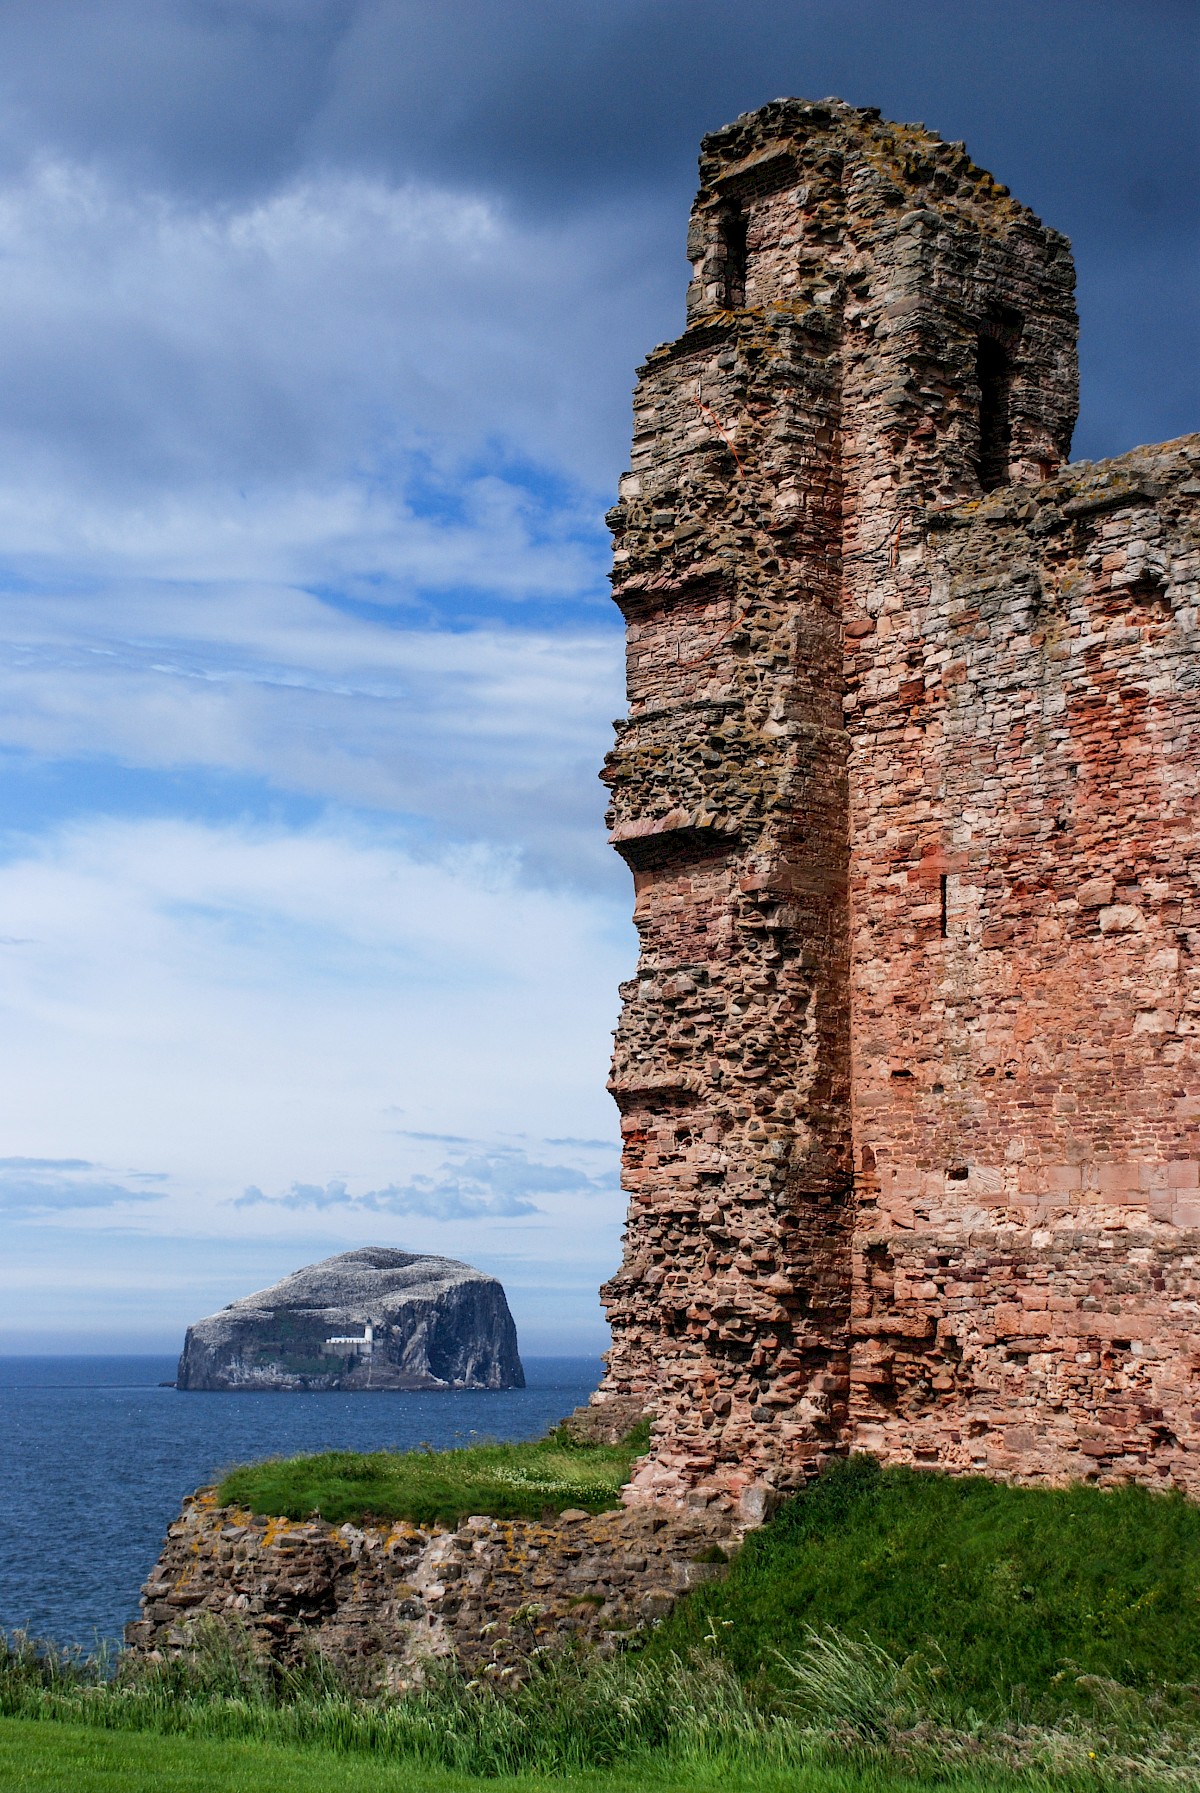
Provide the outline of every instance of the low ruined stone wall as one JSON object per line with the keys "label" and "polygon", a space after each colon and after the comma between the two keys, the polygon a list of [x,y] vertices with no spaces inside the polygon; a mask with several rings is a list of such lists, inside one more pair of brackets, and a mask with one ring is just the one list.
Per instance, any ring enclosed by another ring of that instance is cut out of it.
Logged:
{"label": "low ruined stone wall", "polygon": [[203,1615],[244,1625],[258,1646],[284,1662],[313,1649],[365,1679],[395,1689],[411,1681],[430,1658],[453,1658],[475,1673],[517,1668],[538,1647],[561,1648],[576,1640],[611,1652],[636,1629],[667,1614],[683,1591],[725,1572],[719,1553],[732,1547],[729,1533],[704,1509],[667,1518],[656,1512],[622,1510],[593,1516],[575,1509],[542,1521],[469,1517],[453,1529],[409,1524],[344,1525],[265,1518],[219,1504],[210,1488],[188,1499],[143,1592],[141,1618],[126,1629],[127,1646],[140,1657],[185,1653]]}

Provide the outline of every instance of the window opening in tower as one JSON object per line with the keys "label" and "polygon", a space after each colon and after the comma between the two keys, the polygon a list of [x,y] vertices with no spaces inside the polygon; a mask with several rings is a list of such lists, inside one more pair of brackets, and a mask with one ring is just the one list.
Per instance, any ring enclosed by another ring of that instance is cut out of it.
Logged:
{"label": "window opening in tower", "polygon": [[720,226],[720,238],[723,255],[723,304],[726,309],[737,309],[745,305],[747,260],[747,218],[740,208],[734,207],[723,213]]}
{"label": "window opening in tower", "polygon": [[1010,399],[1012,380],[1012,358],[1005,343],[985,333],[978,339],[977,360],[977,379],[980,392],[978,473],[981,489],[988,491],[1009,484],[1011,451]]}

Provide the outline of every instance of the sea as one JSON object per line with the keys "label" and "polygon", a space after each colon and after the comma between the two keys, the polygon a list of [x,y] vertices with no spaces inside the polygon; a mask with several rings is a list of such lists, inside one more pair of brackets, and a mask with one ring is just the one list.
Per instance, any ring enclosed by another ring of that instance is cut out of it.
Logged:
{"label": "sea", "polygon": [[86,1652],[119,1641],[124,1624],[137,1614],[138,1596],[184,1497],[236,1464],[266,1457],[344,1448],[353,1450],[451,1448],[487,1440],[515,1441],[537,1437],[590,1396],[601,1376],[599,1358],[527,1358],[525,1390],[332,1393],[184,1393],[170,1387],[177,1359],[163,1356],[0,1356],[0,1632],[17,1630]]}

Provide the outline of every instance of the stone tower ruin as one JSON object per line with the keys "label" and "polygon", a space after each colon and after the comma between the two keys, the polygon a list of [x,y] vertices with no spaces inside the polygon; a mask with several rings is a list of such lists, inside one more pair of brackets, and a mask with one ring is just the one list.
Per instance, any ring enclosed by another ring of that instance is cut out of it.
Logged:
{"label": "stone tower ruin", "polygon": [[614,1339],[598,1403],[631,1398],[656,1412],[653,1443],[629,1497],[733,1508],[750,1520],[832,1454],[867,1448],[888,1461],[1036,1479],[1139,1477],[1200,1492],[1200,906],[1197,584],[1200,437],[1094,464],[1066,464],[1078,399],[1070,248],[952,143],[837,102],[777,101],[705,139],[687,249],[693,265],[685,331],[639,370],[632,465],[614,511],[614,595],[628,623],[628,714],[606,763],[612,841],[632,869],[641,959],[624,995],[611,1087],[621,1110],[629,1217],[624,1262],[604,1291]]}

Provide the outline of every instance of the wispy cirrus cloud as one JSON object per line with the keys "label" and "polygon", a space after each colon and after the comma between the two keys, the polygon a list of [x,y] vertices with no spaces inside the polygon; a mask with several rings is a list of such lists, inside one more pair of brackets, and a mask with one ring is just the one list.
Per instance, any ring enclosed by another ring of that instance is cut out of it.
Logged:
{"label": "wispy cirrus cloud", "polygon": [[[32,1177],[48,1211],[54,1174],[71,1185],[54,1199],[78,1200],[86,1180],[141,1190],[138,1177],[97,1168],[158,1162],[171,1170],[162,1222],[188,1230],[228,1230],[232,1202],[250,1183],[266,1194],[238,1209],[239,1225],[256,1231],[318,1212],[349,1229],[371,1216],[382,1236],[401,1224],[418,1250],[424,1227],[519,1220],[536,1208],[555,1215],[595,1190],[604,1216],[620,1209],[608,1159],[587,1145],[545,1145],[545,1116],[557,1118],[556,1140],[598,1140],[613,1117],[603,1078],[617,983],[630,962],[624,902],[529,885],[508,857],[480,847],[438,851],[406,831],[327,821],[307,826],[185,822],[172,818],[99,819],[10,844],[0,861],[0,924],[35,941],[6,957],[0,996],[0,1078],[26,1159],[0,1168],[10,1178]],[[85,1159],[60,1148],[77,1140],[92,1146]],[[467,1257],[475,1242],[467,1230],[453,1247]]]}
{"label": "wispy cirrus cloud", "polygon": [[132,1202],[136,1204],[164,1200],[165,1190],[144,1187],[145,1183],[158,1184],[166,1179],[159,1173],[123,1172],[115,1175],[129,1177],[138,1187],[116,1179],[107,1167],[79,1158],[0,1157],[0,1210],[14,1217],[33,1217],[93,1209],[116,1209]]}
{"label": "wispy cirrus cloud", "polygon": [[620,698],[619,643],[614,632],[521,628],[396,628],[372,614],[345,617],[307,592],[254,589],[199,592],[164,603],[146,589],[115,592],[109,602],[19,593],[0,604],[0,745],[33,760],[108,760],[164,773],[205,774],[262,781],[264,788],[354,807],[419,817],[439,835],[500,840],[542,865],[595,885],[610,878],[602,821],[603,797],[595,775]]}
{"label": "wispy cirrus cloud", "polygon": [[519,1148],[499,1147],[486,1151],[454,1155],[430,1174],[417,1174],[403,1182],[352,1193],[342,1179],[319,1185],[295,1183],[284,1193],[272,1197],[252,1185],[232,1204],[236,1207],[274,1206],[285,1210],[338,1210],[363,1214],[385,1214],[451,1221],[488,1217],[514,1218],[543,1212],[531,1196],[612,1193],[612,1178],[590,1176],[576,1165],[538,1161]]}

